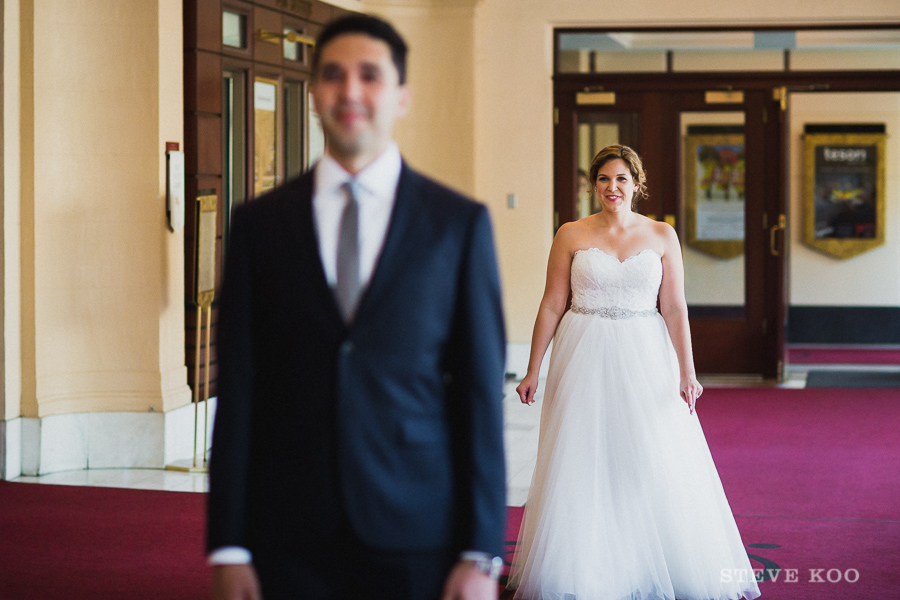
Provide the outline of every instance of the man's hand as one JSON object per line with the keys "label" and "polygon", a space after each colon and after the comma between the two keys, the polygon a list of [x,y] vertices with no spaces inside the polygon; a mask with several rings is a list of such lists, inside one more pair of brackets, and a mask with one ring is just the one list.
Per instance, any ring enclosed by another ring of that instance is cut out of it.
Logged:
{"label": "man's hand", "polygon": [[449,574],[444,586],[441,600],[497,600],[499,591],[498,584],[489,577],[477,569],[472,563],[465,561],[460,561],[453,568]]}
{"label": "man's hand", "polygon": [[218,565],[213,567],[213,600],[262,600],[262,594],[258,578],[252,564],[233,564],[231,565]]}

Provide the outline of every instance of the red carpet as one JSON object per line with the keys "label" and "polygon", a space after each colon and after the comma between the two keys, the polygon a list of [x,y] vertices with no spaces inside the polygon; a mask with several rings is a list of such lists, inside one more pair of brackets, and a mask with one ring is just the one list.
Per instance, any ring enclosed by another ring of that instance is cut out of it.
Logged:
{"label": "red carpet", "polygon": [[788,350],[788,364],[814,365],[831,364],[869,364],[900,365],[900,349],[858,348],[791,346]]}
{"label": "red carpet", "polygon": [[[759,584],[765,600],[858,600],[900,598],[900,418],[900,393],[890,389],[843,390],[721,389],[708,389],[699,406],[699,415],[753,566],[770,568],[777,578]],[[210,598],[210,579],[203,558],[204,497],[200,494],[25,484],[0,482],[0,600],[162,599],[171,600]],[[522,509],[510,508],[507,560],[512,557]]]}
{"label": "red carpet", "polygon": [[211,579],[202,554],[206,498],[201,494],[0,482],[0,600],[88,600],[125,599],[193,600],[211,598]]}
{"label": "red carpet", "polygon": [[[803,600],[900,598],[900,475],[900,393],[895,389],[806,389],[800,390],[714,389],[705,394],[699,415],[745,544],[774,544],[778,548],[749,548],[750,554],[775,562],[783,569],[797,569],[797,581],[770,581],[760,584],[764,598]],[[845,574],[854,579],[859,571],[858,582],[846,582]]]}
{"label": "red carpet", "polygon": [[[759,583],[763,598],[771,600],[867,600],[900,598],[900,392],[888,389],[844,390],[822,389],[733,389],[709,388],[698,406],[698,413],[754,569],[770,569],[775,578]],[[508,562],[512,557],[522,509],[511,509],[508,536]]]}

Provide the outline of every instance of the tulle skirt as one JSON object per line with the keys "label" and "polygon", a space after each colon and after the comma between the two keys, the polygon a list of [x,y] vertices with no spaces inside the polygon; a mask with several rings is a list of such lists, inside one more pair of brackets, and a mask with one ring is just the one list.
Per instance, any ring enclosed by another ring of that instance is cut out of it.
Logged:
{"label": "tulle skirt", "polygon": [[538,457],[509,582],[520,600],[668,600],[757,598],[759,590],[699,422],[680,397],[677,359],[661,315],[614,319],[568,312],[562,319],[554,343],[542,408]]}

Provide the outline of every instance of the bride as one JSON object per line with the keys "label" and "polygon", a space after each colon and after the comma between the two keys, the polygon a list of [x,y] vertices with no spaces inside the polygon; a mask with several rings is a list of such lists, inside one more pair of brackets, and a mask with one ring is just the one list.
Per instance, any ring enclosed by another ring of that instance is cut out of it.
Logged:
{"label": "bride", "polygon": [[[761,595],[694,409],[703,389],[696,378],[683,285],[684,274],[679,241],[673,228],[632,211],[632,201],[645,193],[645,175],[638,155],[627,146],[604,147],[593,160],[589,171],[602,211],[559,228],[549,256],[546,286],[535,324],[527,373],[517,390],[523,404],[534,403],[541,363],[552,338],[556,335],[542,408],[538,457],[509,581],[517,600],[625,600],[752,599]],[[565,309],[571,291],[572,306]]]}

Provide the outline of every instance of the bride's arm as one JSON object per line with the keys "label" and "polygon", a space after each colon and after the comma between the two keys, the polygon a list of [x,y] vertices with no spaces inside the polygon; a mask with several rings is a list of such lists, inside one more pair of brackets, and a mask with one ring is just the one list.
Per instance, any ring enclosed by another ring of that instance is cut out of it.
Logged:
{"label": "bride's arm", "polygon": [[659,295],[661,315],[664,319],[678,359],[680,371],[680,394],[688,405],[692,414],[697,399],[702,392],[702,387],[697,380],[693,359],[691,339],[687,308],[684,292],[684,269],[681,252],[681,247],[674,229],[666,224],[662,223],[655,226],[663,237],[665,249],[662,260],[663,274]]}
{"label": "bride's arm", "polygon": [[549,256],[545,288],[534,326],[527,374],[516,389],[522,402],[526,404],[532,404],[537,387],[540,369],[543,358],[565,311],[570,291],[570,274],[572,255],[573,224],[568,223],[560,227],[554,239]]}

